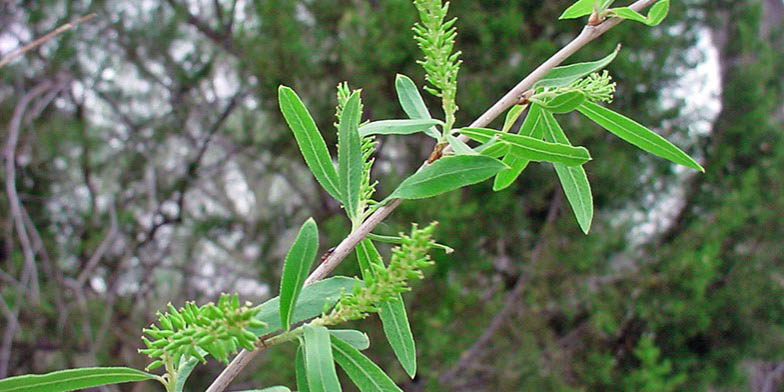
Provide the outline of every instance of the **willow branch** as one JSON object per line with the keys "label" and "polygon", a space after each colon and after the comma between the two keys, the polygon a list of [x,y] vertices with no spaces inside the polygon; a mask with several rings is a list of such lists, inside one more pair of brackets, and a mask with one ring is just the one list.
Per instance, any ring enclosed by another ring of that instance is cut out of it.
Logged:
{"label": "willow branch", "polygon": [[[623,21],[619,18],[611,18],[595,26],[585,26],[580,34],[532,72],[472,123],[469,127],[474,128],[485,127],[511,107],[516,104],[526,91],[530,90],[537,81],[583,47]],[[346,237],[324,261],[307,277],[306,284],[310,284],[328,276],[354,248],[363,239],[396,208],[400,205],[402,199],[393,199],[378,209],[354,231]],[[242,350],[208,388],[206,392],[222,392],[239,373],[258,353],[264,349],[263,345],[253,351]],[[640,11],[652,5],[656,0],[639,0],[630,6],[633,10]]]}

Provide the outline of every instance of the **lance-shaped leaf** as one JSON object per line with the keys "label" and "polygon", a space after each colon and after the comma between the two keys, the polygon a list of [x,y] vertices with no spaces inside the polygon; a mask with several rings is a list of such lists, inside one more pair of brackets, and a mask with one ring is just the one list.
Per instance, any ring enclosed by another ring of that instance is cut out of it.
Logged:
{"label": "lance-shaped leaf", "polygon": [[431,197],[469,185],[484,181],[506,167],[503,163],[496,159],[480,155],[460,155],[441,158],[430,165],[425,167],[402,182],[388,198],[419,199]]}
{"label": "lance-shaped leaf", "polygon": [[417,372],[416,349],[415,343],[402,297],[399,293],[395,299],[385,302],[379,305],[380,310],[379,315],[385,335],[396,357],[407,374],[413,379]]}
{"label": "lance-shaped leaf", "polygon": [[586,101],[586,94],[579,90],[572,90],[559,95],[542,104],[543,108],[552,113],[565,114],[573,111],[579,107],[582,103]]}
{"label": "lance-shaped leaf", "polygon": [[513,105],[508,111],[505,117],[504,124],[502,128],[502,132],[508,132],[512,127],[519,117],[524,111],[528,105]]}
{"label": "lance-shaped leaf", "polygon": [[362,331],[354,330],[331,330],[329,331],[333,338],[338,338],[342,341],[347,343],[358,350],[364,350],[370,347],[370,341],[368,335]]}
{"label": "lance-shaped leaf", "polygon": [[318,231],[317,226],[314,220],[311,218],[304,223],[299,232],[285,259],[282,273],[280,289],[280,318],[281,326],[284,330],[288,330],[291,323],[292,315],[299,296],[311,266],[316,257],[318,248]]}
{"label": "lance-shaped leaf", "polygon": [[305,364],[304,341],[303,341],[298,348],[295,359],[295,364],[296,380],[298,392],[309,392],[310,390],[307,381],[307,372]]}
{"label": "lance-shaped leaf", "polygon": [[595,0],[579,0],[565,10],[559,18],[560,19],[571,19],[578,18],[584,16],[589,15],[593,12]]}
{"label": "lance-shaped leaf", "polygon": [[447,135],[447,140],[449,144],[457,155],[478,155],[479,153],[474,150],[464,142],[458,138],[451,135]]}
{"label": "lance-shaped leaf", "polygon": [[554,143],[550,143],[534,138],[526,136],[503,133],[496,130],[481,128],[465,128],[460,130],[461,133],[479,142],[486,142],[495,137],[508,143],[511,146],[510,153],[531,161],[543,161],[556,163],[562,163],[569,166],[576,166],[588,162],[591,158],[588,150],[583,147],[576,147]]}
{"label": "lance-shaped leaf", "polygon": [[361,392],[395,392],[402,391],[391,379],[388,375],[372,361],[351,345],[332,335],[332,349],[335,360]]}
{"label": "lance-shaped leaf", "polygon": [[[321,315],[324,310],[332,307],[337,301],[342,293],[351,291],[355,285],[363,283],[359,280],[341,276],[336,276],[313,283],[304,287],[300,294],[291,319],[292,324]],[[262,328],[250,328],[249,330],[258,336],[274,332],[281,328],[281,318],[279,313],[280,303],[280,297],[274,297],[261,305],[256,318],[267,325]]]}
{"label": "lance-shaped leaf", "polygon": [[[195,367],[201,362],[197,357],[193,356],[187,360],[181,360],[177,373],[176,380],[174,386],[174,392],[183,392],[185,383]],[[193,348],[199,352],[202,357],[208,355],[208,352],[198,347]]]}
{"label": "lance-shaped leaf", "polygon": [[441,121],[433,119],[411,119],[407,120],[385,120],[373,122],[364,125],[359,128],[359,133],[361,137],[366,137],[372,135],[387,135],[392,134],[403,135],[407,135],[425,131],[436,125],[441,123]]}
{"label": "lance-shaped leaf", "polygon": [[305,363],[308,386],[311,392],[332,392],[341,391],[341,387],[337,375],[331,347],[331,342],[329,332],[324,326],[303,325],[305,348]]}
{"label": "lance-shaped leaf", "polygon": [[[397,358],[403,368],[412,379],[415,375],[417,367],[415,343],[401,294],[397,294],[394,300],[385,302],[379,305],[380,310],[379,315],[385,335]],[[363,239],[356,248],[357,256],[361,269],[363,278],[373,277],[373,270],[372,264],[384,266],[383,260],[372,241],[368,239]]]}
{"label": "lance-shaped leaf", "polygon": [[316,179],[327,192],[337,200],[343,201],[339,190],[339,180],[326,144],[313,119],[305,107],[302,101],[292,89],[281,85],[279,91],[279,104],[284,117],[294,135],[301,152],[308,166]]}
{"label": "lance-shaped leaf", "polygon": [[346,103],[341,115],[338,135],[339,139],[338,150],[338,172],[340,188],[340,192],[343,197],[344,207],[349,218],[353,221],[361,214],[359,210],[360,200],[360,193],[363,171],[363,162],[360,136],[358,130],[360,119],[360,97],[359,92],[354,92]]}
{"label": "lance-shaped leaf", "polygon": [[157,376],[135,369],[124,367],[95,367],[91,368],[84,368],[63,370],[45,374],[32,374],[5,378],[0,381],[0,391],[27,392],[61,392],[72,391],[101,386],[130,382],[136,382],[156,379]]}
{"label": "lance-shaped leaf", "polygon": [[[396,78],[395,85],[399,101],[405,113],[412,119],[424,119],[428,120],[432,118],[415,84],[411,79],[404,75],[398,74]],[[424,131],[427,135],[440,141],[441,134],[435,127],[431,127]]]}
{"label": "lance-shaped leaf", "polygon": [[291,391],[288,387],[282,386],[272,386],[274,387],[270,387],[262,389],[258,389],[239,391],[237,392],[291,392]]}
{"label": "lance-shaped leaf", "polygon": [[548,72],[542,79],[535,83],[534,88],[547,87],[565,87],[586,76],[603,69],[615,59],[620,49],[620,44],[612,53],[605,57],[597,61],[580,63],[557,67]]}
{"label": "lance-shaped leaf", "polygon": [[705,171],[700,165],[685,153],[664,138],[631,119],[610,110],[597,104],[589,102],[586,102],[577,109],[587,117],[618,137],[648,152],[684,166],[703,172]]}
{"label": "lance-shaped leaf", "polygon": [[[503,159],[503,162],[510,167],[503,170],[497,174],[494,180],[493,190],[498,191],[502,190],[510,186],[519,176],[527,166],[530,161],[512,154],[506,154]],[[541,114],[542,110],[540,105],[533,103],[519,131],[519,135],[528,136],[538,139],[542,138]]]}
{"label": "lance-shaped leaf", "polygon": [[624,7],[609,9],[612,15],[618,17],[643,23],[649,26],[657,26],[665,19],[669,11],[669,0],[661,0],[652,6],[647,17],[628,7]]}
{"label": "lance-shaped leaf", "polygon": [[[580,166],[569,167],[555,162],[554,166],[560,182],[580,227],[587,235],[591,226],[594,211],[591,188],[584,168]],[[570,144],[569,140],[551,113],[545,111],[543,115],[546,130],[545,135],[545,139],[553,143]]]}

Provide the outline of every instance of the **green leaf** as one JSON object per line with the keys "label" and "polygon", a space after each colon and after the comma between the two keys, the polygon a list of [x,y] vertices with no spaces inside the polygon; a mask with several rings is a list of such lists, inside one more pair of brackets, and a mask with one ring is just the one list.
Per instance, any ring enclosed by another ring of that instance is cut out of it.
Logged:
{"label": "green leaf", "polygon": [[318,231],[317,226],[314,220],[310,218],[303,225],[289,250],[284,262],[280,288],[280,324],[284,330],[288,330],[291,323],[292,316],[294,309],[294,305],[297,301],[312,264],[316,257],[318,249]]}
{"label": "green leaf", "polygon": [[654,4],[649,12],[648,16],[644,16],[638,12],[628,7],[615,8],[608,10],[614,16],[643,23],[649,26],[655,26],[660,24],[666,17],[669,11],[669,0],[662,0]]}
{"label": "green leaf", "polygon": [[458,155],[478,155],[479,153],[474,150],[464,142],[458,138],[451,135],[447,135],[447,140],[454,151]]}
{"label": "green leaf", "polygon": [[[530,161],[512,154],[505,154],[503,161],[509,168],[503,170],[497,174],[494,180],[493,191],[499,191],[505,189],[513,183],[525,169]],[[521,127],[518,134],[525,136],[530,136],[540,140],[542,136],[541,115],[542,110],[540,105],[534,103],[530,108],[526,118]]]}
{"label": "green leaf", "polygon": [[[342,292],[350,292],[356,284],[361,284],[361,281],[347,277],[338,276],[322,280],[306,286],[302,289],[293,312],[291,320],[292,324],[321,315],[325,308],[330,308],[337,302]],[[278,296],[260,305],[259,312],[256,317],[259,320],[266,323],[266,327],[256,329],[252,328],[248,330],[259,336],[265,335],[280,330],[281,318],[279,314],[279,307],[280,300]]]}
{"label": "green leaf", "polygon": [[522,135],[516,135],[504,133],[495,130],[480,128],[465,128],[460,130],[461,133],[479,142],[486,142],[496,137],[510,144],[510,154],[516,155],[521,158],[533,161],[541,161],[562,163],[569,166],[575,166],[583,164],[591,160],[588,150],[583,147],[576,147],[559,144],[550,143],[534,138]]}
{"label": "green leaf", "polygon": [[[555,162],[554,166],[565,194],[569,202],[580,227],[585,234],[588,234],[592,222],[594,210],[591,189],[585,170],[582,166],[569,167]],[[546,128],[545,139],[551,142],[570,145],[569,140],[552,114],[548,112],[544,112],[543,116],[545,120]]]}
{"label": "green leaf", "polygon": [[576,90],[572,90],[559,95],[553,98],[547,102],[542,104],[543,108],[552,113],[565,114],[573,111],[579,107],[582,103],[586,101],[586,96],[582,91]]}
{"label": "green leaf", "polygon": [[[404,75],[398,74],[396,78],[395,85],[399,101],[405,113],[412,119],[430,119],[432,118],[415,84],[411,79]],[[441,134],[434,126],[423,132],[430,136],[440,141]]]}
{"label": "green leaf", "polygon": [[464,186],[481,182],[494,175],[507,166],[496,159],[480,155],[461,155],[441,158],[430,165],[425,167],[402,182],[398,187],[388,198],[419,199],[431,197],[460,188]]}
{"label": "green leaf", "polygon": [[[510,148],[508,143],[498,140],[492,140],[492,141],[476,148],[475,151],[479,152],[483,155],[494,158],[498,158],[507,156]],[[505,161],[501,162],[507,164]]]}
{"label": "green leaf", "polygon": [[[401,365],[411,378],[415,377],[417,367],[415,343],[406,312],[402,296],[397,294],[395,300],[385,302],[379,305],[380,310],[379,315],[385,335]],[[363,276],[365,280],[373,274],[372,264],[384,266],[383,260],[371,240],[365,239],[356,247],[357,255]]]}
{"label": "green leaf", "polygon": [[331,343],[329,332],[324,326],[303,325],[305,346],[305,362],[308,385],[311,392],[330,392],[341,391],[341,387],[338,379],[332,354]]}
{"label": "green leaf", "polygon": [[504,124],[502,128],[502,132],[508,132],[512,127],[519,117],[524,111],[528,105],[515,105],[510,109],[509,109],[506,115]]}
{"label": "green leaf", "polygon": [[648,15],[649,23],[652,26],[657,26],[665,19],[669,12],[669,0],[663,0],[653,5]]}
{"label": "green leaf", "polygon": [[363,160],[361,148],[361,140],[358,130],[360,119],[360,97],[359,92],[354,92],[347,102],[341,116],[338,135],[339,139],[338,148],[338,172],[340,192],[343,196],[344,208],[349,218],[353,221],[361,214],[360,207],[360,193],[363,171]]}
{"label": "green leaf", "polygon": [[157,379],[157,376],[135,369],[124,367],[96,367],[92,368],[85,368],[62,370],[44,374],[32,374],[5,378],[0,381],[0,391],[7,392],[61,392],[78,390],[100,386],[130,382],[136,382]]}
{"label": "green leaf", "polygon": [[387,135],[392,134],[403,135],[407,135],[425,131],[436,125],[442,123],[438,120],[430,119],[411,119],[407,120],[386,120],[373,122],[366,124],[359,128],[360,137],[364,137],[372,135]]}
{"label": "green leaf", "polygon": [[685,153],[664,138],[631,119],[610,110],[597,104],[589,102],[586,102],[577,109],[587,117],[618,137],[648,152],[684,166],[703,172],[705,171],[700,165]]}
{"label": "green leaf", "polygon": [[258,389],[239,391],[242,392],[291,392],[291,391],[288,387],[282,386],[272,386],[274,387],[270,387],[262,389]]}
{"label": "green leaf", "polygon": [[565,87],[586,76],[603,69],[615,59],[620,49],[620,45],[611,53],[602,59],[596,61],[573,64],[565,66],[557,67],[548,72],[542,79],[535,83],[534,88],[553,87]]}
{"label": "green leaf", "polygon": [[310,390],[307,381],[305,361],[304,352],[304,344],[300,344],[297,351],[295,359],[295,363],[296,379],[298,392],[309,392]]}
{"label": "green leaf", "polygon": [[332,348],[335,360],[361,392],[383,392],[402,391],[384,372],[384,371],[368,358],[349,344],[338,338],[332,335]]}
{"label": "green leaf", "polygon": [[573,19],[588,15],[590,15],[594,10],[594,4],[595,0],[578,0],[571,6],[566,9],[558,19]]}
{"label": "green leaf", "polygon": [[339,190],[339,180],[326,144],[313,119],[296,93],[290,87],[279,86],[279,104],[284,117],[294,135],[299,147],[308,166],[316,179],[327,192],[335,199],[343,201]]}
{"label": "green leaf", "polygon": [[401,295],[397,293],[397,298],[393,300],[385,302],[379,305],[380,310],[379,315],[385,335],[398,360],[408,375],[413,379],[416,374],[417,367],[415,343],[406,312],[405,306]]}
{"label": "green leaf", "polygon": [[363,332],[356,330],[329,330],[330,334],[334,337],[338,338],[343,341],[349,344],[358,350],[364,350],[370,347],[370,341],[368,335]]}
{"label": "green leaf", "polygon": [[[195,357],[191,357],[186,360],[188,361],[182,360],[180,362],[179,368],[177,371],[177,376],[174,387],[174,392],[183,392],[185,383],[195,367],[201,361]],[[198,347],[195,347],[195,350],[199,351],[202,356],[208,355],[208,352]]]}

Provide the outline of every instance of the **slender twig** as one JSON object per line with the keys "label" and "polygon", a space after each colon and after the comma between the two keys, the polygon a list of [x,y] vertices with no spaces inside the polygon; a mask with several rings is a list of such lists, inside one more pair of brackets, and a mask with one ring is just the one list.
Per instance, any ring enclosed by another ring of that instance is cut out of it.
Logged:
{"label": "slender twig", "polygon": [[22,97],[15,107],[11,120],[8,126],[8,134],[4,152],[6,174],[5,179],[5,186],[9,201],[9,208],[22,249],[25,261],[25,266],[21,283],[25,284],[29,280],[33,299],[36,303],[39,295],[37,269],[35,263],[34,252],[24,222],[21,205],[16,188],[16,171],[15,154],[23,118],[28,106],[32,100],[48,91],[53,85],[52,80],[46,80],[36,86]]}
{"label": "slender twig", "polygon": [[0,68],[8,64],[15,59],[25,53],[45,43],[58,35],[63,33],[83,23],[88,21],[96,16],[95,12],[81,17],[72,22],[67,23],[61,26],[49,33],[14,51],[4,56],[0,62]]}
{"label": "slender twig", "polygon": [[[469,126],[473,128],[486,126],[518,102],[520,98],[539,80],[550,71],[587,44],[622,22],[622,18],[611,18],[595,26],[585,26],[580,34],[526,77]],[[392,199],[385,205],[379,208],[355,230],[346,237],[324,261],[307,277],[306,284],[310,284],[324,278],[335,269],[352,250],[363,239],[401,203],[402,199]],[[264,347],[260,347],[253,351],[242,350],[213,382],[206,392],[222,392],[239,373]],[[652,5],[656,0],[639,0],[630,6],[633,10],[640,11]]]}
{"label": "slender twig", "polygon": [[110,203],[109,208],[110,222],[110,226],[105,237],[88,261],[86,265],[76,279],[76,285],[81,288],[89,277],[93,270],[98,264],[114,241],[117,235],[118,227],[117,216],[114,205]]}
{"label": "slender twig", "polygon": [[0,309],[7,321],[7,324],[3,336],[2,346],[0,344],[0,379],[5,378],[7,375],[10,359],[10,354],[15,333],[18,326],[18,319],[19,305],[12,310],[9,308],[4,299],[0,296]]}

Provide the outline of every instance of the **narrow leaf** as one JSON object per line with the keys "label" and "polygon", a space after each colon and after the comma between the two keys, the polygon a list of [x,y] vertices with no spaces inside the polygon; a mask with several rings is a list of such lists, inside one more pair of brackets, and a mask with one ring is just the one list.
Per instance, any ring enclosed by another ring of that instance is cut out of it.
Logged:
{"label": "narrow leaf", "polygon": [[315,123],[301,100],[291,88],[280,86],[279,91],[279,104],[284,117],[294,135],[299,147],[308,166],[316,179],[327,192],[336,199],[342,201],[339,189],[339,180],[326,144]]}
{"label": "narrow leaf", "polygon": [[502,132],[508,132],[512,127],[519,117],[525,110],[527,107],[527,105],[513,105],[511,109],[509,109],[506,115],[504,124],[502,128]]}
{"label": "narrow leaf", "polygon": [[[483,155],[494,158],[498,158],[507,156],[510,148],[508,143],[498,140],[492,140],[492,141],[481,146],[474,150]],[[505,161],[503,163],[507,164]]]}
{"label": "narrow leaf", "polygon": [[583,114],[610,132],[624,140],[648,152],[684,166],[703,172],[705,171],[700,165],[685,153],[664,138],[631,119],[610,110],[597,104],[589,102],[585,102],[578,110]]}
{"label": "narrow leaf", "polygon": [[314,220],[311,218],[304,223],[299,232],[285,259],[282,273],[280,291],[280,324],[284,330],[288,330],[291,323],[292,316],[294,309],[294,305],[297,301],[311,266],[316,257],[318,248],[318,231],[317,226]]}
{"label": "narrow leaf", "polygon": [[[291,319],[292,324],[321,315],[325,308],[331,308],[343,292],[350,292],[356,284],[362,284],[360,280],[341,276],[336,276],[306,286],[302,289]],[[262,328],[251,328],[250,331],[259,336],[274,332],[280,329],[281,318],[279,313],[280,303],[280,297],[275,297],[262,304],[256,318],[268,325]]]}
{"label": "narrow leaf", "polygon": [[362,331],[354,330],[331,330],[329,331],[333,338],[338,338],[342,341],[347,343],[353,347],[358,350],[364,350],[370,347],[370,341],[368,335]]}
{"label": "narrow leaf", "polygon": [[296,379],[298,392],[309,392],[310,390],[308,386],[306,372],[305,360],[304,353],[304,345],[301,343],[299,347],[298,347],[295,359],[295,365]]}
{"label": "narrow leaf", "polygon": [[403,181],[388,198],[419,199],[431,197],[469,185],[484,181],[506,167],[503,163],[493,158],[480,155],[462,155],[441,158]]}
{"label": "narrow leaf", "polygon": [[[580,227],[585,234],[588,234],[592,222],[594,210],[591,188],[585,171],[582,166],[569,167],[559,163],[555,163],[554,166],[565,194],[569,202]],[[545,111],[544,115],[546,127],[545,139],[551,142],[570,145],[569,140],[551,113]]]}
{"label": "narrow leaf", "polygon": [[359,128],[360,137],[364,137],[372,135],[387,135],[392,134],[403,135],[407,135],[425,131],[436,125],[442,123],[438,120],[432,119],[411,119],[407,120],[386,120],[373,122],[366,124]]}
{"label": "narrow leaf", "polygon": [[597,61],[580,63],[557,67],[548,72],[542,79],[535,83],[534,88],[547,87],[563,87],[571,85],[574,82],[586,76],[603,69],[615,59],[620,49],[619,44],[614,51],[607,56]]}
{"label": "narrow leaf", "polygon": [[594,4],[595,0],[578,0],[571,6],[565,10],[559,19],[571,19],[578,18],[584,16],[589,15],[593,12],[594,8]]}
{"label": "narrow leaf", "polygon": [[[395,85],[399,101],[405,113],[412,119],[430,119],[432,118],[415,84],[411,79],[404,75],[398,74],[396,78]],[[427,135],[440,141],[441,134],[434,126],[425,131]]]}
{"label": "narrow leaf", "polygon": [[0,380],[0,391],[7,392],[59,392],[72,391],[107,385],[156,379],[157,376],[135,369],[124,367],[96,367],[92,368],[85,368],[62,370],[40,375],[34,374],[11,377]]}
{"label": "narrow leaf", "polygon": [[480,128],[464,128],[459,132],[479,142],[485,142],[496,137],[510,144],[510,153],[524,159],[535,161],[557,162],[565,164],[569,166],[576,166],[588,162],[591,158],[588,150],[583,147],[577,147],[545,142],[541,140],[527,136],[502,133],[495,130]]}
{"label": "narrow leaf", "polygon": [[415,343],[406,312],[405,306],[401,295],[399,293],[396,299],[380,304],[380,309],[379,316],[382,322],[383,329],[388,341],[401,365],[410,377],[414,378],[417,368]]}
{"label": "narrow leaf", "polygon": [[361,392],[393,392],[402,391],[381,368],[360,352],[350,344],[333,335],[331,340],[332,342],[332,348],[335,360]]}
{"label": "narrow leaf", "polygon": [[291,391],[288,387],[282,386],[272,386],[274,387],[270,387],[262,389],[258,389],[239,391],[240,392],[291,392]]}
{"label": "narrow leaf", "polygon": [[565,114],[573,111],[579,107],[582,103],[586,101],[586,96],[582,91],[576,90],[572,90],[557,96],[542,105],[544,109],[552,113]]}
{"label": "narrow leaf", "polygon": [[609,10],[614,16],[643,23],[649,26],[655,26],[661,23],[665,18],[669,11],[669,0],[661,0],[652,6],[651,10],[649,12],[648,16],[645,16],[634,10],[628,7],[613,8]]}
{"label": "narrow leaf", "polygon": [[475,151],[463,141],[456,137],[451,135],[447,135],[447,140],[454,151],[458,155],[478,155],[479,153]]}
{"label": "narrow leaf", "polygon": [[[191,357],[186,360],[180,360],[179,368],[177,371],[177,375],[176,380],[174,386],[174,392],[183,392],[185,383],[195,367],[200,363],[199,359],[195,357]],[[198,347],[195,347],[195,351],[196,350],[203,356],[208,355],[208,352]]]}
{"label": "narrow leaf", "polygon": [[[380,310],[379,315],[385,335],[396,356],[404,369],[411,378],[415,377],[417,367],[415,343],[406,312],[405,306],[401,295],[397,294],[394,300],[379,304]],[[357,245],[357,255],[364,279],[372,275],[373,269],[369,266],[373,264],[384,266],[383,260],[371,240],[365,239]]]}
{"label": "narrow leaf", "polygon": [[354,92],[349,99],[342,111],[338,135],[339,139],[338,150],[338,173],[341,195],[343,195],[344,208],[349,218],[355,220],[361,213],[359,209],[363,162],[360,136],[358,130],[360,119],[360,96],[358,92]]}
{"label": "narrow leaf", "polygon": [[305,346],[305,362],[308,385],[311,392],[330,392],[341,391],[341,387],[338,379],[332,354],[329,331],[324,326],[317,326],[303,325]]}
{"label": "narrow leaf", "polygon": [[[508,154],[504,156],[503,162],[510,167],[503,170],[495,176],[493,190],[498,191],[502,190],[510,186],[519,176],[527,166],[530,161],[512,154]],[[518,133],[520,135],[533,137],[537,139],[542,139],[541,130],[544,128],[540,125],[541,121],[541,106],[537,104],[533,104],[530,109]]]}

